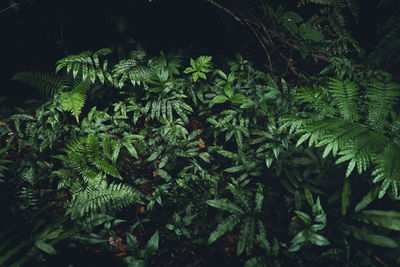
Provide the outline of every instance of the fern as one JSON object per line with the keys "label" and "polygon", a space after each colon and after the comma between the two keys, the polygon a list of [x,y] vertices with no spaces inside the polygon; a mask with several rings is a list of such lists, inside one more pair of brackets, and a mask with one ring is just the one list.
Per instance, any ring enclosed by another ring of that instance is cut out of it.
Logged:
{"label": "fern", "polygon": [[253,247],[253,243],[256,236],[256,230],[257,228],[260,234],[265,233],[264,225],[261,220],[254,217],[261,212],[264,198],[263,188],[260,184],[254,197],[254,204],[251,203],[249,196],[243,194],[243,188],[245,183],[240,185],[236,180],[232,179],[233,183],[228,185],[229,188],[234,196],[236,204],[218,199],[205,201],[208,205],[230,213],[232,214],[221,221],[210,235],[208,240],[208,244],[211,244],[226,233],[232,230],[237,225],[241,223],[237,246],[237,255],[241,255],[244,251],[248,252]]}
{"label": "fern", "polygon": [[108,70],[108,62],[106,59],[101,66],[101,64],[99,60],[99,56],[105,56],[112,53],[111,49],[103,48],[94,53],[90,51],[86,51],[81,53],[77,55],[71,55],[64,58],[58,61],[56,65],[56,73],[58,73],[61,69],[66,68],[67,73],[70,73],[72,70],[73,78],[77,77],[78,73],[80,74],[83,81],[85,81],[88,77],[93,84],[98,78],[102,84],[104,83],[106,77],[112,84],[113,80]]}
{"label": "fern", "polygon": [[69,84],[68,80],[59,76],[50,73],[38,72],[21,72],[14,75],[12,79],[26,84],[31,87],[38,89],[42,93],[46,95],[52,96],[62,91],[67,88]]}
{"label": "fern", "polygon": [[[72,198],[68,205],[68,213],[73,217],[90,216],[98,212],[104,213],[110,211],[120,210],[140,200],[139,194],[130,186],[125,184],[107,181],[107,176],[111,176],[122,180],[115,163],[121,147],[107,139],[100,143],[99,139],[92,134],[88,136],[78,139],[67,145],[66,151],[66,155],[59,155],[55,157],[64,163],[65,168],[52,172],[54,176],[58,176],[61,179],[58,184],[59,188],[69,189],[72,195]],[[113,159],[111,163],[109,159]]]}
{"label": "fern", "polygon": [[129,79],[129,80],[133,86],[138,85],[149,82],[151,74],[151,71],[149,67],[140,62],[136,59],[124,59],[115,65],[112,72],[112,75],[114,79],[114,83],[117,87],[122,88],[125,82]]}
{"label": "fern", "polygon": [[69,111],[74,116],[78,123],[79,121],[79,116],[81,112],[85,102],[87,92],[90,87],[90,84],[82,81],[83,82],[78,83],[70,92],[65,92],[60,95],[60,108],[64,111]]}
{"label": "fern", "polygon": [[[338,108],[339,116],[332,114],[326,114],[329,116],[316,116],[312,119],[292,118],[288,125],[292,126],[291,130],[304,134],[298,139],[297,146],[308,140],[308,146],[325,146],[323,157],[325,157],[331,152],[338,157],[336,164],[348,161],[346,177],[350,176],[355,167],[361,173],[374,166],[372,173],[374,177],[373,182],[382,184],[379,197],[383,197],[388,188],[391,187],[393,196],[399,198],[398,191],[399,185],[397,180],[400,163],[395,152],[399,148],[397,140],[390,140],[385,129],[389,124],[389,114],[399,99],[398,84],[394,83],[387,84],[375,82],[369,83],[366,95],[368,99],[362,106],[357,105],[357,99],[362,97],[357,86],[354,82],[332,79],[328,82],[330,95],[333,99],[333,103]],[[308,94],[315,94],[311,91],[302,90],[301,99],[312,99],[312,95],[304,96]],[[365,116],[364,109],[369,110]]]}
{"label": "fern", "polygon": [[110,211],[119,211],[128,206],[140,201],[140,200],[136,192],[132,187],[128,185],[112,183],[108,185],[106,181],[100,175],[91,181],[88,185],[86,190],[80,191],[73,195],[72,200],[67,205],[68,209],[67,214],[71,214],[72,217],[80,217],[100,212],[101,213],[106,213]]}
{"label": "fern", "polygon": [[380,131],[383,127],[388,126],[388,115],[392,110],[397,101],[400,94],[400,86],[396,83],[392,83],[373,82],[369,84],[367,90],[367,96],[369,100],[369,104],[368,115],[367,121],[370,126]]}
{"label": "fern", "polygon": [[351,122],[358,121],[358,114],[357,103],[359,99],[359,92],[358,94],[359,89],[355,83],[348,80],[342,81],[335,79],[331,79],[328,83],[331,95],[333,97],[334,103],[337,107],[343,118]]}

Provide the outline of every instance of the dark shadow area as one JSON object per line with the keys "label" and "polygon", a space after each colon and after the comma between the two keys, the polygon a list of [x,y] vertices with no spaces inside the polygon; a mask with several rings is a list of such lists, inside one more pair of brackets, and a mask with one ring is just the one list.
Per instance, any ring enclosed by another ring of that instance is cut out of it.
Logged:
{"label": "dark shadow area", "polygon": [[144,49],[153,54],[174,49],[182,49],[192,51],[196,54],[223,55],[233,55],[248,42],[254,41],[245,28],[205,1],[188,1],[174,0],[149,2],[144,0],[128,1],[76,1],[63,1],[42,0],[25,3],[0,14],[0,21],[2,37],[1,47],[2,55],[1,95],[9,98],[7,103],[14,105],[19,105],[25,100],[37,96],[37,92],[11,81],[12,76],[17,72],[26,71],[53,71],[56,61],[68,55],[87,50],[95,51],[100,48],[111,47],[118,51],[117,45],[122,45],[126,53],[135,47],[128,43],[134,41],[141,43]]}

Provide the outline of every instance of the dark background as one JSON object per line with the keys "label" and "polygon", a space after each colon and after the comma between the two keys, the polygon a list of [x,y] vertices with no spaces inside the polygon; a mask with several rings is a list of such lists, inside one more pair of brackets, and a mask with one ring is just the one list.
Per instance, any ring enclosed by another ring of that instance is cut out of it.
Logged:
{"label": "dark background", "polygon": [[[70,54],[78,53],[85,50],[95,51],[108,46],[117,50],[117,45],[122,46],[127,53],[135,47],[128,40],[134,40],[140,42],[145,50],[154,55],[158,55],[159,51],[167,52],[173,49],[182,49],[191,51],[195,54],[217,55],[221,54],[233,57],[237,51],[255,41],[245,28],[222,12],[203,0],[180,1],[176,0],[162,0],[149,2],[145,0],[94,1],[90,0],[36,0],[19,5],[16,9],[10,9],[0,14],[1,46],[1,73],[0,77],[1,91],[0,96],[8,96],[7,104],[18,105],[31,98],[37,96],[37,91],[10,80],[15,73],[23,71],[54,71],[56,61]],[[248,55],[262,51],[254,44],[255,51],[247,51]],[[0,6],[0,10],[8,6],[8,1],[0,1],[4,4]]]}

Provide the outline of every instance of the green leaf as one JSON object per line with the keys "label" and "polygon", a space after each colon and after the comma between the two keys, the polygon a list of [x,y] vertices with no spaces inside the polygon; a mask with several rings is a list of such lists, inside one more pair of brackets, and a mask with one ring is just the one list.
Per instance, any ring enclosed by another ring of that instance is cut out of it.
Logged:
{"label": "green leaf", "polygon": [[346,177],[349,177],[352,172],[354,169],[356,165],[356,159],[354,158],[352,158],[349,163],[348,166],[347,170],[346,171]]}
{"label": "green leaf", "polygon": [[396,211],[374,210],[365,210],[358,214],[355,214],[353,217],[360,221],[377,226],[386,228],[391,230],[400,231],[400,212]]}
{"label": "green leaf", "polygon": [[323,154],[323,156],[321,157],[326,158],[328,156],[331,151],[333,147],[333,143],[329,143],[325,148]]}
{"label": "green leaf", "polygon": [[259,184],[257,190],[255,197],[255,212],[257,213],[261,212],[264,198],[263,188],[261,184]]}
{"label": "green leaf", "polygon": [[229,84],[224,87],[224,91],[225,95],[229,97],[230,98],[234,95],[234,91],[231,85]]}
{"label": "green leaf", "polygon": [[300,145],[308,139],[311,135],[311,133],[307,133],[303,135],[299,138],[299,139],[296,144],[296,146],[299,146]]}
{"label": "green leaf", "polygon": [[210,163],[210,154],[207,152],[203,152],[198,155],[198,156],[204,161],[208,163]]}
{"label": "green leaf", "polygon": [[312,219],[308,214],[301,211],[295,211],[295,212],[299,219],[301,219],[306,225],[310,225],[312,221]]}
{"label": "green leaf", "polygon": [[149,240],[146,246],[145,253],[146,257],[148,257],[152,255],[158,250],[159,244],[159,235],[158,231],[156,231]]}
{"label": "green leaf", "polygon": [[284,13],[282,17],[284,18],[282,19],[286,19],[294,22],[295,23],[299,23],[303,21],[303,18],[297,13],[293,11],[288,11]]}
{"label": "green leaf", "polygon": [[241,208],[234,204],[233,203],[222,200],[217,200],[207,200],[206,203],[207,204],[213,207],[230,212],[236,214],[244,214],[244,212]]}
{"label": "green leaf", "polygon": [[225,172],[234,173],[244,170],[244,166],[242,165],[238,166],[235,166],[228,168],[224,170]]}
{"label": "green leaf", "polygon": [[217,95],[219,96],[214,97],[214,99],[210,100],[214,103],[223,103],[227,101],[228,99],[227,97],[222,95]]}
{"label": "green leaf", "polygon": [[309,241],[314,244],[318,246],[325,246],[330,244],[330,243],[327,238],[323,237],[323,236],[318,234],[312,233],[308,238]]}
{"label": "green leaf", "polygon": [[314,203],[313,197],[311,192],[308,188],[304,188],[304,191],[305,197],[308,203],[311,207],[315,204]]}
{"label": "green leaf", "polygon": [[221,222],[222,223],[219,223],[217,227],[210,235],[208,239],[208,244],[212,244],[214,242],[220,237],[224,235],[225,233],[231,230],[240,222],[240,218],[238,215],[234,214],[232,214]]}
{"label": "green leaf", "polygon": [[247,217],[242,224],[238,239],[237,246],[237,253],[235,254],[240,255],[245,249],[247,253],[253,247],[253,243],[255,236],[255,219],[250,217]]}
{"label": "green leaf", "polygon": [[126,237],[127,244],[129,248],[132,252],[135,252],[139,247],[139,243],[138,241],[131,233],[127,232]]}
{"label": "green leaf", "polygon": [[236,94],[229,100],[233,103],[237,104],[241,104],[246,103],[247,99],[246,96],[245,96],[242,94]]}
{"label": "green leaf", "polygon": [[55,255],[57,252],[52,246],[44,242],[44,241],[40,239],[35,241],[35,246],[41,250],[51,255]]}
{"label": "green leaf", "polygon": [[344,185],[343,185],[341,202],[342,206],[341,207],[341,214],[344,215],[347,213],[347,210],[350,203],[351,189],[350,180],[347,178],[345,178]]}
{"label": "green leaf", "polygon": [[376,199],[377,199],[380,189],[378,186],[376,186],[368,192],[356,206],[354,210],[355,212],[359,212],[360,211],[366,207],[373,201]]}
{"label": "green leaf", "polygon": [[245,263],[244,267],[268,267],[266,261],[264,257],[254,257],[250,259]]}
{"label": "green leaf", "polygon": [[320,32],[316,30],[312,29],[308,30],[304,35],[304,36],[306,39],[310,39],[315,42],[321,42],[325,38],[323,34]]}
{"label": "green leaf", "polygon": [[351,233],[354,237],[360,240],[365,241],[374,245],[382,247],[393,248],[398,248],[400,247],[398,243],[392,239],[388,237],[382,235],[378,235],[374,234],[371,230],[364,228],[360,228],[353,226],[347,226],[345,229]]}

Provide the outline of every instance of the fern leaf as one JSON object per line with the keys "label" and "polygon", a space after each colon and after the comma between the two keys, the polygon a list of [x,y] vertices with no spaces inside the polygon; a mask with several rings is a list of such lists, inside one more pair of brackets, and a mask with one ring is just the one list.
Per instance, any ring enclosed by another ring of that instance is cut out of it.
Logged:
{"label": "fern leaf", "polygon": [[389,144],[386,148],[384,152],[378,155],[375,161],[376,165],[372,173],[375,177],[373,180],[374,183],[382,182],[381,189],[378,197],[382,199],[390,185],[391,187],[393,196],[397,199],[400,199],[398,192],[400,179],[400,156],[398,152],[400,149],[397,145],[393,144]]}
{"label": "fern leaf", "polygon": [[369,84],[367,90],[367,97],[369,98],[368,111],[368,117],[367,121],[370,126],[376,129],[381,129],[386,126],[389,113],[393,110],[393,107],[398,100],[400,95],[400,85],[396,83],[387,83],[375,82]]}
{"label": "fern leaf", "polygon": [[78,123],[79,123],[79,116],[81,112],[85,102],[86,97],[86,93],[89,87],[89,84],[85,82],[82,82],[75,86],[72,91],[62,93],[60,97],[60,108],[65,111],[69,111],[74,116]]}
{"label": "fern leaf", "polygon": [[338,108],[339,111],[344,119],[351,122],[359,120],[357,104],[359,100],[359,89],[355,83],[348,80],[343,81],[335,79],[331,79],[328,83],[332,97],[334,98],[334,102]]}
{"label": "fern leaf", "polygon": [[207,200],[206,203],[207,204],[213,207],[230,212],[236,214],[244,214],[244,212],[241,208],[234,204],[230,202],[226,202],[223,200]]}
{"label": "fern leaf", "polygon": [[243,222],[241,226],[241,228],[238,239],[237,248],[237,255],[240,255],[244,251],[249,252],[252,247],[253,247],[253,243],[255,236],[255,219],[251,217],[247,217]]}
{"label": "fern leaf", "polygon": [[60,77],[50,73],[38,72],[21,72],[14,75],[12,79],[20,82],[24,83],[29,86],[38,89],[42,93],[49,96],[52,96],[61,91],[67,87],[65,80]]}
{"label": "fern leaf", "polygon": [[211,244],[217,240],[218,238],[222,236],[229,231],[231,231],[240,221],[241,220],[239,216],[235,214],[232,214],[221,222],[220,222],[216,228],[210,235],[207,243],[210,244]]}

